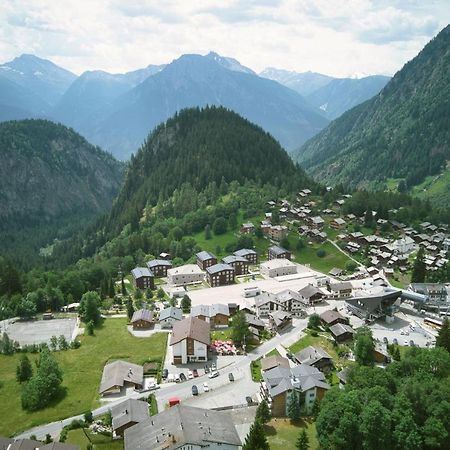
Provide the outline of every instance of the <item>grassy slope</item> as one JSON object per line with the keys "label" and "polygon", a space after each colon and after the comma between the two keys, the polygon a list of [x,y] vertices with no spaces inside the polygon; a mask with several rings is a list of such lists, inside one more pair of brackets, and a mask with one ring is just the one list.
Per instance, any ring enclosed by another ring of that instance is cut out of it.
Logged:
{"label": "grassy slope", "polygon": [[315,450],[319,448],[314,422],[307,419],[303,419],[294,422],[289,419],[277,418],[271,420],[265,427],[267,439],[271,450],[287,450],[296,449],[295,445],[302,428],[306,427],[307,434],[309,439],[310,450]]}
{"label": "grassy slope", "polygon": [[[10,435],[37,425],[50,422],[75,415],[94,408],[99,405],[98,389],[103,368],[107,361],[117,359],[123,359],[140,364],[149,359],[161,359],[166,349],[167,333],[156,334],[150,338],[140,339],[131,336],[126,329],[126,319],[107,319],[102,327],[96,331],[96,335],[92,337],[84,336],[80,338],[82,345],[79,349],[54,353],[64,372],[64,382],[65,394],[59,402],[43,410],[33,413],[27,413],[21,409],[21,387],[15,380],[15,372],[20,355],[8,356],[0,355],[0,380],[4,381],[0,393],[0,435]],[[35,359],[36,355],[30,355],[30,359]]]}
{"label": "grassy slope", "polygon": [[78,445],[81,450],[87,448],[90,439],[93,444],[94,450],[123,450],[124,446],[123,440],[112,440],[112,438],[99,434],[93,434],[86,430],[89,437],[89,440],[86,436],[85,432],[81,429],[69,431],[66,443],[69,444]]}

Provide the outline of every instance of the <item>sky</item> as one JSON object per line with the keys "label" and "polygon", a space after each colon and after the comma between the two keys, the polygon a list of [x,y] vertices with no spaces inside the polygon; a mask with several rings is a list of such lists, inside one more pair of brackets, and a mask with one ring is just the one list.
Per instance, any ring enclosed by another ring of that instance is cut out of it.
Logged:
{"label": "sky", "polygon": [[258,72],[268,67],[304,72],[309,70],[339,77],[378,74],[392,75],[417,54],[429,40],[450,22],[450,0],[223,0],[0,0],[0,62],[6,62],[23,53],[31,53],[50,60],[78,74],[86,70],[99,69],[116,73],[142,68],[150,64],[165,64],[186,53],[206,54],[210,51],[235,58],[243,64]]}

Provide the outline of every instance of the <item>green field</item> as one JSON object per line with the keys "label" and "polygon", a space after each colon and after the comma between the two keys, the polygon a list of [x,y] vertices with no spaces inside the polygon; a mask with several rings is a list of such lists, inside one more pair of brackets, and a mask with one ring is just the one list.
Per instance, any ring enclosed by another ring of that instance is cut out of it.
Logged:
{"label": "green field", "polygon": [[92,433],[88,430],[84,431],[81,429],[75,429],[77,430],[72,430],[68,433],[66,443],[71,444],[78,445],[80,448],[82,450],[86,449],[88,444],[92,442],[94,450],[124,450],[124,445],[123,440],[112,440],[112,438],[101,434],[96,434]]}
{"label": "green field", "polygon": [[319,444],[317,439],[315,426],[314,422],[308,419],[303,419],[294,422],[289,419],[277,418],[273,418],[265,427],[266,435],[271,450],[296,450],[296,442],[302,429],[306,427],[307,434],[309,439],[310,450],[315,450],[319,448]]}
{"label": "green field", "polygon": [[211,340],[220,340],[224,341],[231,340],[232,327],[227,327],[229,328],[221,328],[211,331]]}
{"label": "green field", "polygon": [[[123,359],[135,363],[141,364],[148,360],[162,360],[166,347],[167,333],[159,333],[145,339],[132,337],[126,329],[127,319],[123,318],[105,320],[101,328],[97,329],[94,336],[84,336],[80,337],[82,345],[79,349],[56,352],[55,355],[64,373],[63,392],[59,401],[45,409],[32,413],[25,412],[21,407],[21,386],[16,382],[15,377],[16,367],[21,355],[6,356],[0,355],[0,380],[4,383],[0,389],[0,435],[7,436],[33,427],[37,425],[73,416],[94,408],[99,405],[98,389],[104,365],[110,360]],[[32,360],[36,359],[36,355],[29,355]]]}

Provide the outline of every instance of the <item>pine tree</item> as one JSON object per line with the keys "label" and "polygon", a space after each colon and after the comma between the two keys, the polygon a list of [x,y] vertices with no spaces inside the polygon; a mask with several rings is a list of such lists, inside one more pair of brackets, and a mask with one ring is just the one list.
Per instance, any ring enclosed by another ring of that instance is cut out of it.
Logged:
{"label": "pine tree", "polygon": [[296,443],[296,449],[299,450],[308,450],[310,447],[309,443],[309,439],[307,435],[306,430],[303,428],[299,435],[299,436]]}
{"label": "pine tree", "polygon": [[263,425],[259,420],[255,420],[255,421],[250,428],[249,432],[245,440],[242,450],[270,450],[269,444],[268,444]]}
{"label": "pine tree", "polygon": [[133,304],[131,298],[128,298],[127,301],[126,305],[127,309],[127,315],[129,320],[131,320],[133,316],[134,312],[134,309]]}
{"label": "pine tree", "polygon": [[205,235],[205,240],[210,240],[212,238],[212,234],[210,225],[208,223],[205,227],[204,231]]}
{"label": "pine tree", "polygon": [[413,267],[411,278],[411,282],[416,283],[422,283],[425,281],[426,275],[426,267],[424,259],[424,250],[421,246],[416,256]]}
{"label": "pine tree", "polygon": [[122,275],[121,284],[121,289],[122,295],[126,295],[127,293],[127,292],[123,276]]}
{"label": "pine tree", "polygon": [[32,366],[28,357],[24,354],[25,355],[22,355],[16,370],[16,380],[20,383],[27,381],[32,377],[33,373]]}
{"label": "pine tree", "polygon": [[295,390],[294,390],[288,395],[287,410],[287,416],[292,420],[298,420],[300,417],[301,412],[300,409],[299,399],[297,394]]}
{"label": "pine tree", "polygon": [[445,318],[442,325],[441,329],[440,329],[437,337],[436,338],[436,346],[438,346],[444,348],[450,353],[450,322],[448,318]]}
{"label": "pine tree", "polygon": [[114,298],[115,294],[115,284],[113,279],[111,277],[110,279],[109,286],[109,290],[108,294],[110,298]]}
{"label": "pine tree", "polygon": [[257,409],[256,413],[255,420],[259,420],[262,424],[265,424],[270,421],[271,417],[271,413],[267,403],[266,400],[262,400]]}

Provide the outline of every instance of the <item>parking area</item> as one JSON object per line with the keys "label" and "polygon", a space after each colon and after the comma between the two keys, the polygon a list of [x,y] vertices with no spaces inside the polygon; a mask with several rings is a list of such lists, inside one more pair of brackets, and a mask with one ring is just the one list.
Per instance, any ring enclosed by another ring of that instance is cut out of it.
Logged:
{"label": "parking area", "polygon": [[9,337],[21,345],[27,345],[38,344],[46,342],[49,343],[52,336],[57,336],[64,335],[68,342],[72,341],[77,324],[77,319],[73,318],[67,319],[58,319],[22,322],[18,321],[14,323],[8,323],[5,330]]}

